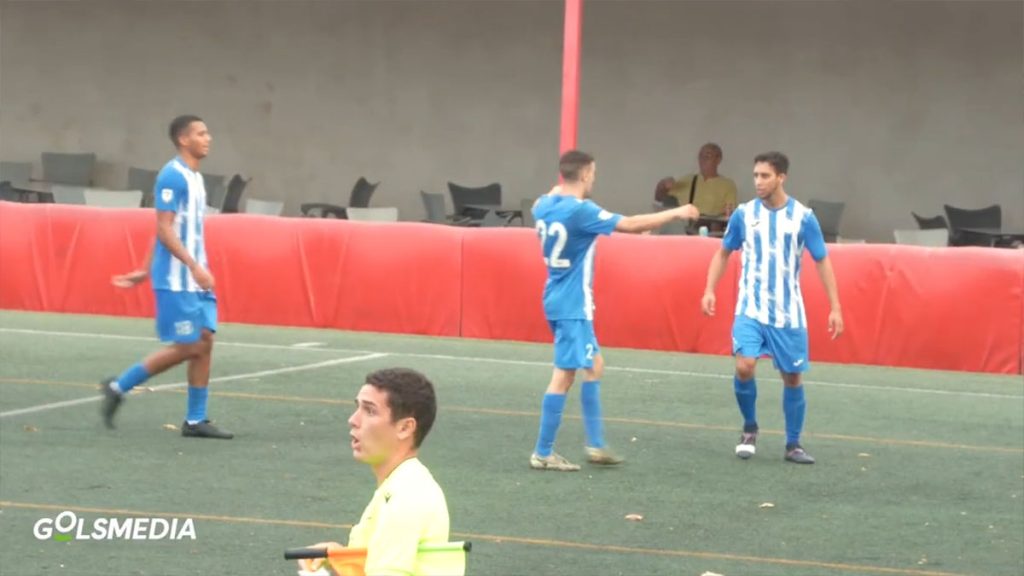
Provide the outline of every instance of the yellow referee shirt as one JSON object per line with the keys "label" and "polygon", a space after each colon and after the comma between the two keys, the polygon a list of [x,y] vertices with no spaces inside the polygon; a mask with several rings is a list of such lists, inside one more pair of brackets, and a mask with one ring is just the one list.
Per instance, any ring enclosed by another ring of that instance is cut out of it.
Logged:
{"label": "yellow referee shirt", "polygon": [[417,554],[417,548],[422,544],[445,544],[449,538],[449,516],[444,493],[427,468],[415,457],[401,463],[376,490],[372,499],[364,511],[359,523],[351,530],[348,547],[368,549],[365,567],[366,576],[454,576],[455,570],[448,554],[438,553]]}

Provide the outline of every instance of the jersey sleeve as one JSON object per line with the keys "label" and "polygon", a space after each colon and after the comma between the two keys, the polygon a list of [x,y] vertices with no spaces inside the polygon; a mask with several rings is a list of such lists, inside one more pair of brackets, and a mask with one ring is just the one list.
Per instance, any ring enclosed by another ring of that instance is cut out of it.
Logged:
{"label": "jersey sleeve", "polygon": [[376,523],[374,532],[368,536],[365,570],[366,574],[386,576],[413,576],[416,567],[418,547],[428,519],[425,507],[415,495],[406,492],[393,494],[380,510],[380,515]]}
{"label": "jersey sleeve", "polygon": [[165,169],[160,172],[154,186],[154,205],[158,211],[163,211],[178,212],[180,207],[184,205],[187,199],[188,189],[187,183],[183,175],[175,170]]}
{"label": "jersey sleeve", "polygon": [[622,215],[613,213],[603,209],[595,203],[591,201],[585,201],[576,214],[576,223],[579,228],[588,233],[608,235],[614,231],[617,224],[622,218]]}
{"label": "jersey sleeve", "polygon": [[734,251],[741,248],[745,239],[745,226],[743,213],[743,209],[736,209],[732,214],[729,219],[723,239],[723,245],[727,250]]}
{"label": "jersey sleeve", "polygon": [[827,249],[823,237],[819,222],[813,212],[808,212],[804,219],[801,229],[803,235],[804,245],[816,262],[823,260],[827,255]]}

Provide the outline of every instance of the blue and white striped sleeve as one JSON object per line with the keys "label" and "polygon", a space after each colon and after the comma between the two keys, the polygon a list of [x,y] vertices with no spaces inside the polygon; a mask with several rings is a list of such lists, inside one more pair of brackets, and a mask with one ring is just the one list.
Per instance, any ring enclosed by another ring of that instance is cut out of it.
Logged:
{"label": "blue and white striped sleeve", "polygon": [[176,170],[164,169],[159,174],[154,187],[154,204],[157,211],[164,211],[177,212],[187,203],[188,185],[183,175]]}
{"label": "blue and white striped sleeve", "polygon": [[803,235],[804,245],[816,262],[823,260],[828,254],[819,222],[813,212],[808,212],[804,217],[801,228],[801,232]]}

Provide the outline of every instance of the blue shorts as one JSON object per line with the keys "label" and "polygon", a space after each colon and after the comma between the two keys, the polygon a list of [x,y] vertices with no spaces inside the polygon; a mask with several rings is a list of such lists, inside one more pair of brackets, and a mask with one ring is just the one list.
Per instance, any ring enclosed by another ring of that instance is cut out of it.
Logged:
{"label": "blue shorts", "polygon": [[549,324],[554,335],[554,364],[556,368],[565,370],[588,369],[593,367],[593,359],[600,351],[594,331],[592,321],[575,319],[567,320],[550,320]]}
{"label": "blue shorts", "polygon": [[802,373],[809,369],[807,329],[801,328],[781,328],[765,325],[756,320],[743,315],[736,315],[732,334],[734,355],[752,358],[758,358],[764,355],[771,356],[776,369],[784,373]]}
{"label": "blue shorts", "polygon": [[158,337],[161,341],[185,344],[196,343],[200,339],[203,328],[216,333],[217,325],[217,310],[215,297],[212,293],[162,290],[154,290],[156,299],[156,324]]}

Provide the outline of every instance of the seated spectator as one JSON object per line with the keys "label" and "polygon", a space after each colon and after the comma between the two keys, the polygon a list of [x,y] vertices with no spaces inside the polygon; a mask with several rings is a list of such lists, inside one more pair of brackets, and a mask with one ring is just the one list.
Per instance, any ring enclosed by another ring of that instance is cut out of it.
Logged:
{"label": "seated spectator", "polygon": [[716,216],[725,215],[737,206],[737,189],[735,183],[729,178],[718,173],[718,168],[723,158],[722,148],[715,143],[708,143],[701,147],[698,157],[699,172],[687,174],[678,179],[666,178],[659,181],[655,193],[655,200],[666,206],[684,205],[691,203],[697,207],[702,215]]}

